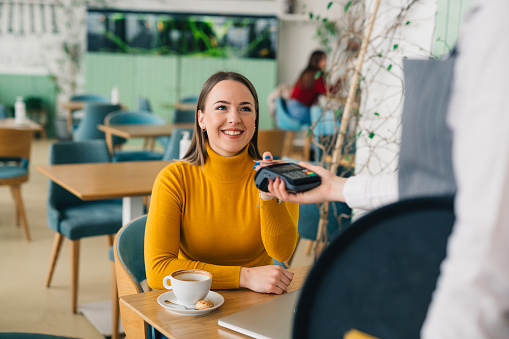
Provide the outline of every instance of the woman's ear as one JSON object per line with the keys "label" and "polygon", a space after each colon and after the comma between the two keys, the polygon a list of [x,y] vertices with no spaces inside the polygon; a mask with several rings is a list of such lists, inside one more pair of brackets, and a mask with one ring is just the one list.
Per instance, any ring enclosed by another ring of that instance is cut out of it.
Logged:
{"label": "woman's ear", "polygon": [[202,130],[206,128],[205,124],[203,120],[204,120],[204,115],[202,111],[200,109],[198,112],[198,119],[199,125]]}

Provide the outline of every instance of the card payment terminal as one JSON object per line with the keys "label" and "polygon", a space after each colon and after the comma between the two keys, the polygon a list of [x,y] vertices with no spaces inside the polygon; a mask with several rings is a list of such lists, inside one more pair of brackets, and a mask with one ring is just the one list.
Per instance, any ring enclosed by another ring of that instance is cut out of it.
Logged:
{"label": "card payment terminal", "polygon": [[309,190],[318,186],[321,184],[321,178],[314,172],[296,164],[292,163],[278,163],[276,164],[260,168],[255,175],[255,184],[261,191],[268,192],[268,180],[271,179],[273,180],[278,177],[285,181],[286,189],[290,192],[300,192]]}

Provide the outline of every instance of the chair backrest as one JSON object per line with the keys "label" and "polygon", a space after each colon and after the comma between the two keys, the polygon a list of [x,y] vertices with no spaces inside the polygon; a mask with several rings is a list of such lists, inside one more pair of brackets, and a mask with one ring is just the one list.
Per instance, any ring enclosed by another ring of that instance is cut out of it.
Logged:
{"label": "chair backrest", "polygon": [[[149,112],[143,111],[116,111],[108,114],[105,119],[105,125],[138,124],[145,124],[162,125],[166,124],[165,119],[155,114]],[[125,141],[125,139],[117,136],[112,136],[112,145],[114,146]],[[164,146],[167,141],[167,137],[158,138]]]}
{"label": "chair backrest", "polygon": [[275,100],[276,105],[275,112],[276,120],[276,124],[278,129],[287,130],[301,130],[307,127],[307,125],[304,125],[298,120],[289,115],[286,103],[286,100],[282,97],[277,97]]}
{"label": "chair backrest", "polygon": [[191,123],[195,121],[195,113],[196,105],[189,105],[192,104],[196,104],[198,100],[198,96],[190,96],[182,98],[179,102],[182,106],[188,106],[190,107],[185,109],[181,108],[177,108],[175,109],[172,121],[174,123]]}
{"label": "chair backrest", "polygon": [[104,124],[105,118],[109,113],[120,110],[121,106],[117,104],[94,102],[90,102],[85,105],[84,116],[81,120],[77,128],[73,132],[73,141],[79,141],[92,140],[96,139],[103,140],[105,139],[105,133],[101,131],[97,128],[97,125]]}
{"label": "chair backrest", "polygon": [[149,102],[148,98],[139,96],[137,98],[137,102],[138,110],[140,111],[153,112],[151,106],[150,102]]}
{"label": "chair backrest", "polygon": [[[119,298],[120,297],[144,292],[140,282],[146,279],[146,275],[144,257],[144,246],[145,230],[147,215],[143,215],[133,220],[121,228],[116,235],[114,243],[115,266]],[[120,303],[121,318],[123,327],[128,338],[149,338],[149,329],[144,321],[125,305]]]}
{"label": "chair backrest", "polygon": [[353,328],[380,338],[419,338],[420,329],[425,318],[440,270],[440,265],[446,254],[447,241],[455,220],[452,197],[427,198],[402,201],[381,208],[362,217],[328,246],[314,265],[304,285],[297,307],[293,330],[294,338],[312,338],[319,334],[319,338],[338,338]]}
{"label": "chair backrest", "polygon": [[[72,141],[67,141],[55,143],[50,145],[49,154],[49,163],[52,165],[60,164],[83,163],[99,163],[110,162],[110,156],[105,140],[89,140],[80,142]],[[52,181],[50,181],[48,199],[48,203],[56,208],[75,205],[83,203],[83,201],[68,191]]]}
{"label": "chair backrest", "polygon": [[70,101],[84,101],[103,102],[110,102],[110,98],[107,97],[102,95],[89,93],[87,93],[83,94],[73,95],[70,99]]}
{"label": "chair backrest", "polygon": [[195,129],[191,128],[174,128],[171,136],[169,140],[163,156],[163,160],[172,160],[179,159],[180,151],[180,140],[182,139],[184,130],[189,132],[189,137],[191,140]]}
{"label": "chair backrest", "polygon": [[33,136],[33,132],[28,130],[4,129],[0,128],[0,159],[24,159],[28,161],[30,157],[30,153]]}
{"label": "chair backrest", "polygon": [[266,151],[270,151],[275,158],[282,158],[283,154],[286,131],[278,129],[267,129],[263,130],[258,130],[258,148],[262,154]]}
{"label": "chair backrest", "polygon": [[0,104],[0,119],[3,119],[8,117],[7,110],[6,106],[4,104]]}

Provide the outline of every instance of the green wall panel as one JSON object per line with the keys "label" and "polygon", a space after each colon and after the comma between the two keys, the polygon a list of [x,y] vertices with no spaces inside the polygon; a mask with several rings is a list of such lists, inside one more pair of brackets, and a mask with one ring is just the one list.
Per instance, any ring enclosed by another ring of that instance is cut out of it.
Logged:
{"label": "green wall panel", "polygon": [[119,102],[131,109],[136,109],[136,101],[134,89],[135,88],[134,79],[134,57],[130,55],[87,53],[85,59],[85,66],[86,92],[100,94],[110,97],[113,86],[117,86],[119,91]]}
{"label": "green wall panel", "polygon": [[245,75],[254,85],[258,93],[260,105],[260,128],[273,128],[273,122],[268,113],[267,102],[267,97],[277,85],[277,64],[275,60],[233,59],[206,57],[160,56],[152,55],[123,55],[103,53],[87,53],[86,59],[86,87],[88,92],[110,95],[112,86],[118,85],[120,94],[120,101],[132,109],[136,109],[136,96],[144,96],[149,99],[155,113],[171,121],[173,116],[172,104],[185,97],[198,95],[204,83],[213,73],[223,70],[235,71]]}
{"label": "green wall panel", "polygon": [[150,102],[153,111],[167,120],[172,122],[173,114],[173,104],[178,101],[177,92],[177,57],[173,56],[144,56],[140,55],[135,57],[135,70],[133,83],[135,84],[134,92],[136,97],[141,96],[148,98]]}
{"label": "green wall panel", "polygon": [[238,72],[244,75],[252,82],[256,89],[259,101],[260,119],[260,129],[274,128],[274,123],[268,112],[267,98],[272,91],[277,87],[277,65],[276,61],[268,60],[242,59],[229,59],[227,65],[226,70]]}
{"label": "green wall panel", "polygon": [[226,59],[222,58],[204,57],[184,57],[186,56],[180,58],[180,91],[181,97],[198,96],[204,83],[211,75],[219,71],[223,71],[226,66]]}
{"label": "green wall panel", "polygon": [[49,75],[30,75],[8,74],[0,74],[0,102],[8,107],[8,108],[13,109],[17,96],[22,96],[23,98],[32,97],[38,97],[43,99],[44,103],[48,110],[46,129],[48,137],[55,137],[55,127],[54,123],[55,119],[55,110],[57,91],[55,84]]}
{"label": "green wall panel", "polygon": [[470,8],[474,0],[438,0],[437,4],[437,8],[433,51],[434,55],[438,56],[449,53],[455,45],[459,34],[463,17]]}

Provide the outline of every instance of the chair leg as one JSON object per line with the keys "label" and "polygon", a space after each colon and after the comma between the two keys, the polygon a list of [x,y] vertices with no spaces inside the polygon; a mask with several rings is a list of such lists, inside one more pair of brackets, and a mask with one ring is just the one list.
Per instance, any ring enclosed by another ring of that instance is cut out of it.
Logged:
{"label": "chair leg", "polygon": [[113,317],[112,322],[113,326],[112,331],[112,339],[118,339],[119,337],[119,332],[118,334],[119,328],[120,315],[119,304],[119,300],[117,284],[116,280],[115,263],[114,261],[111,261],[112,271],[112,314]]}
{"label": "chair leg", "polygon": [[307,240],[307,242],[305,250],[305,254],[309,256],[311,252],[311,250],[313,246],[314,241],[310,240]]}
{"label": "chair leg", "polygon": [[17,205],[18,214],[21,218],[27,241],[31,241],[31,238],[28,226],[28,224],[24,207],[23,201],[21,196],[21,192],[20,185],[13,185],[12,188],[13,195],[15,196],[16,205]]}
{"label": "chair leg", "polygon": [[296,132],[288,130],[290,131],[286,131],[285,135],[283,151],[282,152],[282,156],[286,156],[291,157],[293,146],[293,144],[295,136],[295,133]]}
{"label": "chair leg", "polygon": [[58,233],[55,234],[55,235],[53,247],[51,256],[49,269],[46,281],[46,287],[49,287],[52,279],[52,277],[54,270],[60,251],[62,243],[64,238],[62,234]]}
{"label": "chair leg", "polygon": [[305,161],[310,161],[311,155],[310,153],[311,149],[311,135],[307,135],[306,137],[305,135],[304,143],[303,156]]}
{"label": "chair leg", "polygon": [[[118,339],[119,335],[118,331],[119,327],[120,316],[118,291],[116,279],[115,262],[111,260],[112,274],[112,317],[113,315],[112,324],[112,339]],[[109,247],[113,246],[114,240],[114,235],[107,235],[108,245]]]}
{"label": "chair leg", "polygon": [[19,208],[15,194],[13,185],[11,185],[10,188],[12,196],[15,206],[15,224],[16,226],[20,226],[20,217]]}
{"label": "chair leg", "polygon": [[77,301],[78,295],[77,291],[78,287],[79,267],[79,260],[80,240],[72,240],[71,243],[71,294],[72,312],[77,314]]}

